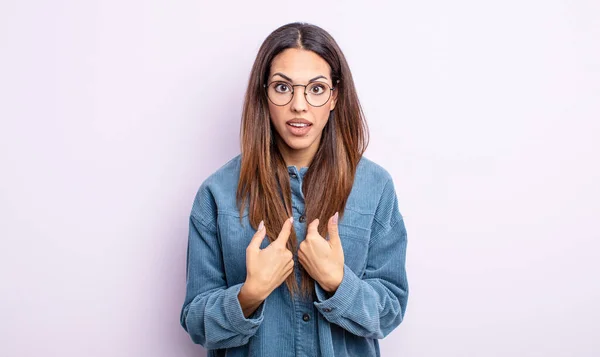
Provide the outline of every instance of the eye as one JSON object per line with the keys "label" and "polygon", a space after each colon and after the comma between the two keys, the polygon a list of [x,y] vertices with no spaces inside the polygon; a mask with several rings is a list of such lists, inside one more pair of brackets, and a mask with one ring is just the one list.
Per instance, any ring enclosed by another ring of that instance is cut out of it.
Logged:
{"label": "eye", "polygon": [[280,93],[284,93],[289,91],[290,90],[290,86],[287,83],[283,82],[279,82],[274,85],[276,92]]}
{"label": "eye", "polygon": [[321,84],[315,84],[310,87],[310,94],[312,94],[319,95],[324,93],[325,91],[325,86]]}

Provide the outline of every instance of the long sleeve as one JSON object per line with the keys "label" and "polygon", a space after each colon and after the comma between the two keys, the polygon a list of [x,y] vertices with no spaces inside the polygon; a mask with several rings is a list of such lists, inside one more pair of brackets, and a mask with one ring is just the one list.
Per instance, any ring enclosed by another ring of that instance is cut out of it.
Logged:
{"label": "long sleeve", "polygon": [[203,185],[196,196],[190,217],[187,254],[186,291],[185,301],[180,316],[180,323],[194,342],[202,345],[208,349],[215,349],[235,347],[246,344],[257,331],[263,320],[264,301],[250,318],[245,318],[238,299],[238,295],[243,283],[238,284],[228,287],[226,282],[222,255],[216,223],[216,207],[213,199],[208,189]]}
{"label": "long sleeve", "polygon": [[344,278],[332,297],[315,282],[317,300],[314,304],[327,320],[358,336],[381,339],[386,336],[402,322],[406,308],[408,297],[408,285],[405,267],[407,236],[403,218],[399,211],[397,199],[391,178],[390,177],[383,190],[375,215],[368,251],[366,268],[362,277],[358,277],[348,266],[344,266]]}

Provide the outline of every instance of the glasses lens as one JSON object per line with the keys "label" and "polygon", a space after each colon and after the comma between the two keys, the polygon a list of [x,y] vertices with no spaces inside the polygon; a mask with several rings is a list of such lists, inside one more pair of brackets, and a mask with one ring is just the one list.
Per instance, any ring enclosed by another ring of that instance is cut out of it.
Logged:
{"label": "glasses lens", "polygon": [[330,88],[324,83],[315,82],[308,85],[306,89],[306,96],[307,100],[311,105],[316,107],[324,105],[328,100],[331,94]]}
{"label": "glasses lens", "polygon": [[292,88],[290,84],[286,82],[272,82],[268,87],[267,94],[270,100],[276,105],[285,105],[291,101],[292,97]]}
{"label": "glasses lens", "polygon": [[[281,106],[287,105],[292,100],[293,94],[293,87],[290,83],[282,81],[274,81],[267,88],[267,94],[270,101],[276,105]],[[324,105],[329,99],[331,95],[331,90],[327,84],[318,82],[314,82],[306,86],[306,99],[311,106],[319,107]]]}

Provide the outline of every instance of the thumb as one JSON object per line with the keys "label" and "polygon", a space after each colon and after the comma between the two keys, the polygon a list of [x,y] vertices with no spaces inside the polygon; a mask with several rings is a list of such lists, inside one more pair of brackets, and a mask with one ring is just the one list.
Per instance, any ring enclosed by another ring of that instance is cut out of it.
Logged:
{"label": "thumb", "polygon": [[319,219],[317,218],[311,222],[307,228],[307,233],[314,234],[319,234],[318,229],[319,223]]}
{"label": "thumb", "polygon": [[266,234],[266,230],[264,226],[264,223],[261,219],[261,221],[258,228],[256,232],[252,238],[248,246],[248,248],[250,248],[256,250],[260,250],[260,246]]}
{"label": "thumb", "polygon": [[338,219],[339,215],[337,211],[329,220],[328,225],[328,231],[329,239],[330,243],[337,245],[341,245],[341,242],[338,229]]}
{"label": "thumb", "polygon": [[292,216],[285,221],[281,231],[278,237],[275,241],[278,244],[280,244],[285,247],[286,246],[290,236],[293,225],[293,216]]}

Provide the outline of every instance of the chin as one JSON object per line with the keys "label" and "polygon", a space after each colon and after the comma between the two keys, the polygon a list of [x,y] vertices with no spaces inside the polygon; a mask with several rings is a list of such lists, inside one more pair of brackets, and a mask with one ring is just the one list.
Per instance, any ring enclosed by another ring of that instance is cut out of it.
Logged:
{"label": "chin", "polygon": [[308,148],[311,146],[312,142],[308,142],[300,143],[296,141],[298,140],[292,140],[291,142],[287,141],[286,140],[286,145],[290,148],[294,150],[303,150]]}
{"label": "chin", "polygon": [[313,145],[314,141],[312,138],[306,137],[301,138],[295,137],[291,137],[293,138],[287,138],[283,140],[286,146],[293,150],[302,150],[307,149]]}

